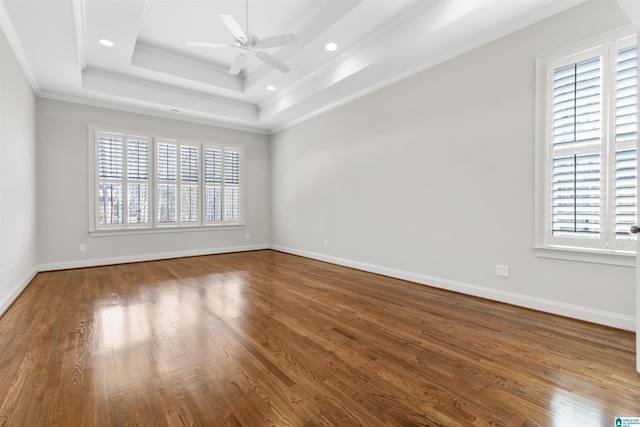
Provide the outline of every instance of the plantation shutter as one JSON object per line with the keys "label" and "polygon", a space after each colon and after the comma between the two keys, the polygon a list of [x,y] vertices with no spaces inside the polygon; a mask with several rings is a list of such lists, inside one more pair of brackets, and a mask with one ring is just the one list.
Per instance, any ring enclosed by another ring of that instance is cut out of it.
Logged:
{"label": "plantation shutter", "polygon": [[224,217],[225,221],[236,221],[240,219],[240,156],[238,152],[234,151],[224,151],[224,181],[225,185],[224,192]]}
{"label": "plantation shutter", "polygon": [[618,51],[616,65],[615,122],[615,142],[616,148],[615,171],[615,234],[617,240],[635,240],[637,236],[628,232],[631,225],[636,225],[637,195],[636,183],[637,167],[637,152],[636,147],[638,135],[637,130],[638,105],[637,92],[637,50],[635,45]]}
{"label": "plantation shutter", "polygon": [[114,134],[100,133],[97,138],[98,152],[98,223],[101,225],[118,224],[123,224],[123,135]]}
{"label": "plantation shutter", "polygon": [[159,223],[168,223],[177,221],[177,147],[176,143],[162,142],[157,143],[157,178],[158,182],[157,189],[157,198],[158,202],[157,213]]}
{"label": "plantation shutter", "polygon": [[535,243],[537,256],[624,265],[633,265],[629,257],[636,253],[637,236],[630,234],[631,226],[640,222],[637,216],[638,198],[638,105],[639,75],[638,70],[637,33],[629,27],[609,32],[589,40],[536,57]]}
{"label": "plantation shutter", "polygon": [[241,175],[240,164],[241,158],[240,151],[229,148],[210,147],[204,147],[205,215],[205,221],[209,223],[236,223],[241,220]]}
{"label": "plantation shutter", "polygon": [[150,172],[150,143],[147,138],[133,137],[127,138],[127,192],[128,220],[129,224],[149,224],[149,198],[150,190],[149,186]]}
{"label": "plantation shutter", "polygon": [[601,57],[596,57],[555,69],[553,75],[553,108],[552,147],[553,151],[552,172],[552,234],[556,236],[567,236],[593,238],[600,238],[602,218],[601,211],[602,195],[601,190],[602,180],[601,169],[602,119],[602,80]]}
{"label": "plantation shutter", "polygon": [[204,152],[205,176],[205,221],[209,222],[222,220],[222,151],[219,149],[209,148],[205,148]]}
{"label": "plantation shutter", "polygon": [[90,150],[93,202],[91,209],[90,231],[102,232],[128,229],[137,233],[144,229],[189,227],[206,226],[210,228],[242,225],[243,216],[242,195],[242,147],[228,147],[186,142],[136,133],[127,134],[116,131],[102,131],[96,129]]}
{"label": "plantation shutter", "polygon": [[181,165],[181,185],[180,189],[181,199],[181,222],[197,222],[199,217],[199,163],[198,148],[194,146],[181,145],[180,149]]}
{"label": "plantation shutter", "polygon": [[601,208],[600,204],[601,196],[601,163],[599,154],[576,155],[560,157],[553,159],[553,235],[567,235],[581,237],[600,237],[600,228]]}

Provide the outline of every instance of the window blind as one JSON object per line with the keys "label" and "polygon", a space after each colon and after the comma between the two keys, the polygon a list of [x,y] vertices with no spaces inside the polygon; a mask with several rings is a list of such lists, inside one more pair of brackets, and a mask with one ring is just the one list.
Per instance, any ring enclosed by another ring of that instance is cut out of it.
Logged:
{"label": "window blind", "polygon": [[198,148],[191,146],[181,146],[181,180],[188,182],[198,182]]}
{"label": "window blind", "polygon": [[239,188],[235,187],[230,188],[225,188],[225,200],[224,198],[225,207],[224,211],[225,215],[224,219],[228,221],[231,220],[239,220],[240,216],[240,211]]}
{"label": "window blind", "polygon": [[571,235],[585,237],[599,237],[601,224],[601,166],[599,154],[588,154],[555,158],[553,162],[553,216],[552,227],[554,235]]}
{"label": "window blind", "polygon": [[165,143],[158,143],[157,155],[158,171],[158,180],[165,181],[175,182],[177,177],[177,147],[175,144]]}
{"label": "window blind", "polygon": [[236,150],[208,147],[204,149],[205,201],[205,221],[210,222],[230,221],[232,222],[241,220],[240,165],[240,153]]}
{"label": "window blind", "polygon": [[221,150],[217,149],[207,148],[205,151],[205,182],[213,184],[220,184],[222,181],[222,154]]}
{"label": "window blind", "polygon": [[99,174],[100,178],[113,179],[121,179],[123,168],[122,162],[123,156],[123,141],[121,136],[109,135],[101,135],[98,141],[99,163]]}
{"label": "window blind", "polygon": [[198,148],[194,146],[181,145],[180,149],[181,165],[181,178],[182,184],[180,188],[181,200],[181,222],[197,222],[199,218],[199,187],[197,183],[199,182],[199,161]]}
{"label": "window blind", "polygon": [[225,151],[225,158],[224,169],[225,183],[230,184],[240,184],[240,170],[239,153],[231,151]]}
{"label": "window blind", "polygon": [[242,177],[241,172],[242,148],[210,145],[149,136],[137,132],[129,134],[95,129],[91,155],[93,164],[90,169],[94,180],[94,194],[90,230],[95,231],[110,230],[167,228],[185,226],[221,226],[242,224]]}
{"label": "window blind", "polygon": [[601,58],[595,57],[554,70],[553,87],[553,144],[554,156],[552,170],[553,183],[552,198],[552,234],[558,236],[567,236],[599,238],[601,229],[601,160],[599,152],[602,136],[602,81]]}
{"label": "window blind", "polygon": [[636,223],[637,197],[636,184],[637,157],[635,149],[621,150],[616,152],[615,183],[615,233],[617,239],[626,240],[635,240],[635,235],[629,233],[630,226],[637,224]]}
{"label": "window blind", "polygon": [[636,240],[636,235],[629,234],[629,228],[637,223],[637,152],[636,147],[638,135],[637,130],[638,110],[637,87],[637,48],[633,46],[621,50],[617,53],[616,70],[615,131],[616,150],[615,167],[615,235],[617,240]]}
{"label": "window blind", "polygon": [[127,141],[127,176],[128,180],[127,189],[128,224],[148,224],[150,219],[149,216],[149,190],[150,162],[149,141],[145,138],[129,138]]}
{"label": "window blind", "polygon": [[221,196],[222,192],[222,149],[206,148],[204,152],[205,160],[205,220],[209,222],[218,221],[222,221],[222,200]]}
{"label": "window blind", "polygon": [[159,182],[157,186],[157,198],[158,202],[157,211],[157,218],[159,223],[169,223],[177,221],[177,145],[172,143],[160,142],[157,145],[157,178]]}
{"label": "window blind", "polygon": [[147,140],[137,139],[128,139],[127,144],[127,175],[129,180],[149,180],[149,143]]}
{"label": "window blind", "polygon": [[97,141],[98,147],[98,174],[99,178],[98,189],[98,220],[100,225],[117,224],[123,224],[123,218],[123,139],[121,135],[109,134],[100,134]]}
{"label": "window blind", "polygon": [[554,70],[553,97],[553,143],[554,149],[569,148],[600,144],[602,123],[602,80],[601,59],[597,57]]}
{"label": "window blind", "polygon": [[623,256],[636,252],[636,236],[629,233],[630,226],[638,223],[637,213],[638,71],[637,36],[631,28],[624,28],[537,58],[536,152],[536,246],[551,250],[574,251],[592,251],[593,259],[626,263]]}
{"label": "window blind", "polygon": [[199,205],[199,190],[197,185],[183,185],[181,188],[181,221],[186,222],[194,222],[198,221]]}
{"label": "window blind", "polygon": [[637,51],[636,47],[630,47],[619,51],[617,57],[616,88],[616,121],[615,126],[616,142],[637,141],[637,120],[638,116],[637,87]]}
{"label": "window blind", "polygon": [[240,194],[239,190],[240,178],[240,157],[238,152],[232,151],[225,151],[224,156],[224,180],[226,185],[224,189],[224,221],[237,221],[240,217]]}

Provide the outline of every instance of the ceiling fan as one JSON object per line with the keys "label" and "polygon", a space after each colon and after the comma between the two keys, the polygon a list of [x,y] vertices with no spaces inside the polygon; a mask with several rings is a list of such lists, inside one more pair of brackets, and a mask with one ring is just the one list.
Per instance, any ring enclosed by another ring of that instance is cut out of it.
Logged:
{"label": "ceiling fan", "polygon": [[233,35],[235,39],[235,44],[209,42],[189,41],[186,43],[190,46],[212,48],[235,48],[240,49],[240,53],[236,57],[229,70],[229,74],[235,75],[239,73],[243,67],[249,54],[252,53],[260,60],[274,68],[284,73],[289,72],[291,68],[273,56],[263,51],[262,49],[278,47],[296,43],[298,40],[296,36],[290,33],[278,35],[261,39],[249,32],[249,19],[248,0],[246,0],[246,31],[243,30],[233,16],[226,14],[220,14],[221,19]]}

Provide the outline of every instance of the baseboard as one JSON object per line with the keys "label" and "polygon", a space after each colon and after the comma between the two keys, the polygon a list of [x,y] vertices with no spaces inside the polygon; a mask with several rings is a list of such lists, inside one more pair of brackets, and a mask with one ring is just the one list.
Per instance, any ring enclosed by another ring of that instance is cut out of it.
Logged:
{"label": "baseboard", "polygon": [[35,268],[30,272],[15,286],[13,290],[8,293],[0,302],[0,318],[23,291],[27,286],[34,278],[39,271]]}
{"label": "baseboard", "polygon": [[585,321],[631,331],[636,331],[636,321],[634,317],[612,313],[546,299],[534,297],[441,278],[366,263],[322,254],[275,245],[271,245],[271,249],[278,251],[301,256],[343,266],[405,280],[425,285],[488,299]]}
{"label": "baseboard", "polygon": [[168,252],[151,254],[144,254],[132,256],[115,257],[72,261],[64,262],[40,264],[37,271],[50,271],[99,266],[159,260],[166,259],[218,254],[259,250],[270,249],[270,244],[259,244],[257,245],[252,245],[212,248],[197,250]]}

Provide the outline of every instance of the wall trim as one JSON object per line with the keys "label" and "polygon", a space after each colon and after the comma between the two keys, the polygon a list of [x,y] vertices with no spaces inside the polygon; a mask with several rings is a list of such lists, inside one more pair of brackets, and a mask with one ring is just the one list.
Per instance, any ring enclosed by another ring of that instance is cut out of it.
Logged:
{"label": "wall trim", "polygon": [[80,105],[144,115],[151,117],[161,118],[202,125],[237,131],[263,135],[271,135],[267,129],[244,124],[240,122],[236,123],[231,121],[226,122],[222,120],[211,118],[190,116],[183,113],[177,113],[148,107],[133,105],[123,105],[107,100],[89,99],[78,96],[47,91],[40,91],[36,93],[39,98],[48,100],[71,103]]}
{"label": "wall trim", "polygon": [[39,272],[137,262],[186,257],[270,249],[321,261],[400,279],[424,285],[474,296],[594,323],[631,331],[636,331],[636,321],[634,317],[589,308],[485,287],[387,267],[283,246],[264,244],[237,246],[138,255],[42,264],[26,275],[4,299],[0,301],[0,317],[7,310]]}
{"label": "wall trim", "polygon": [[618,314],[536,297],[494,289],[482,286],[435,277],[421,274],[338,257],[276,245],[271,245],[271,249],[282,252],[361,270],[408,281],[423,285],[461,293],[527,308],[575,319],[631,331],[636,331],[636,321],[635,317]]}
{"label": "wall trim", "polygon": [[270,244],[257,244],[255,245],[232,246],[230,247],[210,248],[198,250],[180,251],[146,254],[118,257],[87,259],[89,260],[78,260],[63,262],[41,264],[37,267],[39,272],[101,266],[119,264],[148,261],[196,256],[210,255],[228,253],[270,249]]}
{"label": "wall trim", "polygon": [[13,303],[31,282],[34,279],[38,272],[39,271],[35,268],[25,276],[14,288],[14,289],[7,294],[4,299],[0,300],[0,318],[4,314]]}

